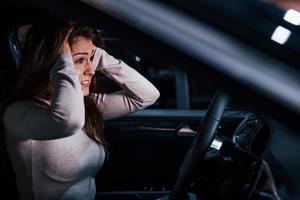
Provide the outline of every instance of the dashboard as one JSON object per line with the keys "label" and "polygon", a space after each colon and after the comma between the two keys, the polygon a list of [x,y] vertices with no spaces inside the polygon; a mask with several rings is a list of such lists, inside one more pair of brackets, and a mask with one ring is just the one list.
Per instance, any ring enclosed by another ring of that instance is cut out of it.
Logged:
{"label": "dashboard", "polygon": [[250,154],[251,156],[258,157],[261,155],[264,149],[270,135],[270,130],[261,118],[253,114],[245,118],[236,129],[232,137],[232,141],[236,148]]}

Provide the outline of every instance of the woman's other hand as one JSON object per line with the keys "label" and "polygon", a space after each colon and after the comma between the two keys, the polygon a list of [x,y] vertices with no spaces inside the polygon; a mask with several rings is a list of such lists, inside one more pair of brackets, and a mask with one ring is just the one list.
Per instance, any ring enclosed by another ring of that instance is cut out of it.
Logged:
{"label": "woman's other hand", "polygon": [[69,36],[72,30],[71,28],[68,32],[68,33],[64,39],[59,50],[59,53],[62,54],[71,54],[71,50],[68,40],[69,40]]}

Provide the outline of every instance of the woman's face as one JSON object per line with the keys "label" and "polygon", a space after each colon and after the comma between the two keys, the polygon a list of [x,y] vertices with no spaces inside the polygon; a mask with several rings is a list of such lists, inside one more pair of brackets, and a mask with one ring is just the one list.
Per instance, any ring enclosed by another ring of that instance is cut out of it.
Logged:
{"label": "woman's face", "polygon": [[75,64],[75,68],[79,76],[82,91],[83,91],[84,96],[87,96],[89,93],[89,87],[91,83],[91,80],[95,72],[95,70],[92,64],[96,48],[93,44],[91,40],[81,36],[77,36],[79,37],[76,37],[72,45],[71,46],[71,52],[74,64]]}

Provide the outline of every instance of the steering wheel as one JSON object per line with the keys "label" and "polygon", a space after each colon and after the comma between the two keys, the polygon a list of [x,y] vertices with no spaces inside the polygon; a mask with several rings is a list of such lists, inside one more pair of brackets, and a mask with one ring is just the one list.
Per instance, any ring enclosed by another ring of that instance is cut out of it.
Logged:
{"label": "steering wheel", "polygon": [[[217,128],[221,119],[226,106],[230,98],[224,93],[220,91],[217,91],[206,112],[204,117],[201,122],[197,131],[198,134],[195,137],[191,146],[179,171],[175,184],[171,193],[168,197],[162,199],[174,200],[178,200],[187,199],[188,190],[189,188],[189,184],[193,174],[203,161],[204,157],[213,141]],[[189,195],[188,199],[195,199],[191,197]]]}

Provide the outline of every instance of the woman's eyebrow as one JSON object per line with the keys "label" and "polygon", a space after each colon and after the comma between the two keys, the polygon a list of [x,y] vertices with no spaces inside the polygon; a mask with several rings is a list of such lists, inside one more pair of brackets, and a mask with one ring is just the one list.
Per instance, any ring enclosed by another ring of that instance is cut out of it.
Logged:
{"label": "woman's eyebrow", "polygon": [[[78,52],[76,53],[71,56],[82,55],[88,55],[88,53],[86,52]],[[93,49],[91,53],[91,54],[93,57],[96,51],[96,49]]]}
{"label": "woman's eyebrow", "polygon": [[84,52],[79,52],[74,54],[71,56],[82,55],[88,55],[88,53]]}

